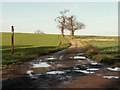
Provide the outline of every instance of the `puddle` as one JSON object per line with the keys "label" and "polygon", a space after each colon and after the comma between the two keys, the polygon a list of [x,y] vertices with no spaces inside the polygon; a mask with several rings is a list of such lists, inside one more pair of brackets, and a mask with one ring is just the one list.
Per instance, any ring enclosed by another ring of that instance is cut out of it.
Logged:
{"label": "puddle", "polygon": [[47,60],[46,62],[49,64],[57,64],[58,62],[54,60]]}
{"label": "puddle", "polygon": [[80,65],[78,65],[73,68],[76,68],[82,70],[86,70],[87,68],[87,67]]}
{"label": "puddle", "polygon": [[92,62],[89,64],[94,65],[98,65],[100,64],[96,62]]}
{"label": "puddle", "polygon": [[89,68],[86,70],[91,71],[98,71],[100,69],[96,68]]}
{"label": "puddle", "polygon": [[120,72],[120,68],[118,67],[112,67],[114,68],[111,67],[106,69],[110,71],[115,71]]}
{"label": "puddle", "polygon": [[77,69],[78,70],[80,68],[74,67],[75,71]]}
{"label": "puddle", "polygon": [[89,63],[92,65],[98,65],[98,63],[94,62]]}
{"label": "puddle", "polygon": [[50,58],[46,58],[46,60],[53,60],[57,58],[52,57],[48,57]]}
{"label": "puddle", "polygon": [[62,60],[63,56],[61,56],[60,55],[59,60]]}
{"label": "puddle", "polygon": [[86,74],[89,73],[96,73],[91,71],[98,71],[100,69],[98,68],[94,68],[88,64],[89,65],[78,65],[74,67],[75,70],[74,71],[86,73]]}
{"label": "puddle", "polygon": [[80,60],[78,60],[78,62],[83,62]]}
{"label": "puddle", "polygon": [[28,70],[26,74],[28,74],[28,78],[29,77],[32,79],[37,79],[37,77],[33,75],[33,71],[32,70]]}
{"label": "puddle", "polygon": [[92,59],[87,58],[86,60],[92,65],[101,65],[101,63],[97,63],[97,62],[90,60]]}
{"label": "puddle", "polygon": [[74,59],[86,59],[86,57],[82,56],[74,56]]}
{"label": "puddle", "polygon": [[84,64],[83,66],[87,68],[102,68],[103,66],[104,65],[94,64]]}
{"label": "puddle", "polygon": [[103,76],[103,78],[112,79],[119,79],[120,77],[120,76]]}
{"label": "puddle", "polygon": [[45,73],[47,74],[64,74],[66,72],[62,71],[51,71],[49,72]]}
{"label": "puddle", "polygon": [[85,70],[75,70],[73,71],[80,72],[86,74],[91,74],[96,72],[93,72]]}
{"label": "puddle", "polygon": [[52,65],[50,65],[46,62],[40,62],[36,64],[32,64],[32,68],[36,68],[45,67],[50,67]]}
{"label": "puddle", "polygon": [[26,74],[30,74],[33,73],[33,70],[28,70]]}
{"label": "puddle", "polygon": [[[109,74],[104,74],[104,72],[106,73],[112,71],[120,71],[120,68],[117,67],[113,68],[105,68],[105,65],[103,68],[103,65],[99,63],[95,62],[90,59],[87,58],[83,56],[85,54],[80,52],[76,53],[73,52],[73,53],[70,52],[66,54],[57,54],[57,56],[51,54],[51,57],[50,55],[39,58],[42,60],[35,60],[31,62],[29,62],[30,68],[24,69],[27,70],[28,70],[25,75],[25,76],[30,77],[27,79],[29,79],[28,81],[22,80],[26,83],[28,82],[32,83],[31,85],[42,88],[43,87],[45,88],[54,87],[58,85],[60,85],[60,83],[68,83],[73,80],[74,80],[75,77],[82,76],[80,77],[91,74],[97,75],[101,77],[102,76],[103,78],[112,79],[112,78],[116,79],[120,78],[120,76],[112,76]],[[113,74],[111,75],[118,75],[117,72],[112,72]],[[36,69],[32,69],[31,71],[31,68],[38,68]],[[107,75],[108,76],[103,76],[103,75]],[[44,68],[44,67],[48,67],[46,68]],[[19,83],[19,82],[20,81],[16,82]],[[25,66],[27,65],[26,63]],[[24,70],[23,68],[22,70]]]}
{"label": "puddle", "polygon": [[96,62],[88,58],[86,59],[92,67],[92,65],[95,66],[103,66],[104,64]]}

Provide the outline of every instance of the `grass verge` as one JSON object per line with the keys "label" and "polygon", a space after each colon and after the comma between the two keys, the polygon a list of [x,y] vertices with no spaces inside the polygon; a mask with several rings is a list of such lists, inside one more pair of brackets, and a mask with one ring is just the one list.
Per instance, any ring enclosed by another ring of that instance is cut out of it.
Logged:
{"label": "grass verge", "polygon": [[85,53],[87,57],[88,57],[96,61],[105,63],[110,64],[120,65],[120,61],[119,57],[120,59],[120,54],[119,52],[120,48],[118,42],[118,37],[104,36],[97,36],[99,37],[95,36],[86,36],[78,37],[78,36],[75,38],[79,39],[85,43],[86,53]]}
{"label": "grass verge", "polygon": [[5,67],[11,64],[15,64],[17,63],[26,61],[31,60],[35,58],[40,57],[42,55],[43,55],[54,52],[67,48],[70,46],[70,42],[66,39],[57,35],[43,34],[35,34],[19,33],[15,33],[15,51],[13,55],[11,53],[11,34],[9,33],[2,33],[2,66]]}

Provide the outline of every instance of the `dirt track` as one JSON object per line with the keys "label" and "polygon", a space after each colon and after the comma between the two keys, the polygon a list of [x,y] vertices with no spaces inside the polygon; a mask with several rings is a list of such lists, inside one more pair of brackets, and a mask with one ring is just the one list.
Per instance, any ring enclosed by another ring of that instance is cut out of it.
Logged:
{"label": "dirt track", "polygon": [[[35,60],[28,62],[23,63],[18,65],[15,65],[9,68],[10,69],[3,70],[3,90],[6,89],[8,90],[14,88],[14,90],[18,88],[33,88],[36,90],[40,90],[40,88],[48,88],[48,90],[49,90],[49,88],[88,88],[119,88],[120,85],[119,84],[120,80],[118,79],[106,79],[102,77],[105,75],[119,75],[119,73],[117,72],[111,72],[106,70],[106,66],[100,66],[100,71],[96,72],[92,74],[87,74],[76,72],[75,69],[76,67],[80,69],[82,65],[87,64],[89,64],[90,63],[86,60],[88,59],[83,60],[79,59],[74,59],[74,56],[80,56],[84,57],[84,45],[78,40],[70,39],[72,40],[70,40],[72,44],[70,48],[54,53],[40,57]],[[35,68],[31,67],[35,64],[38,64],[41,62],[45,62],[52,66],[48,67],[42,67]],[[50,72],[52,71],[61,71],[59,72],[65,71],[63,72],[65,73],[61,74],[50,75],[46,73]],[[33,75],[32,77],[26,74],[29,70],[31,70],[33,71]],[[51,57],[56,59],[49,59],[47,58],[52,58]]]}

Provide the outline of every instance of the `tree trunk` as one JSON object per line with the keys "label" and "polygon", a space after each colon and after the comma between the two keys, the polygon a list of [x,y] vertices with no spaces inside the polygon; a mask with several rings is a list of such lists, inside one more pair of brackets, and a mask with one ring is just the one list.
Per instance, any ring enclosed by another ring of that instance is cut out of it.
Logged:
{"label": "tree trunk", "polygon": [[61,33],[64,38],[64,30],[65,29],[61,28]]}
{"label": "tree trunk", "polygon": [[71,37],[74,37],[74,31],[72,29],[70,32]]}

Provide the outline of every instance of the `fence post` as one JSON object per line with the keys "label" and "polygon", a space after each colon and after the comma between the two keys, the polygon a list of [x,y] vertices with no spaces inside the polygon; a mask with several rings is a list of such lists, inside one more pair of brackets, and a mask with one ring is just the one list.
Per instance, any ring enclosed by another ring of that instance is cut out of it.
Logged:
{"label": "fence post", "polygon": [[12,30],[11,37],[11,42],[12,54],[14,54],[14,26],[11,26],[11,32]]}

